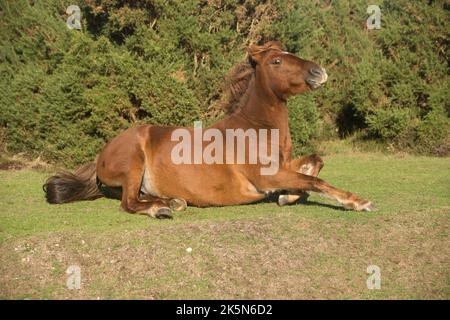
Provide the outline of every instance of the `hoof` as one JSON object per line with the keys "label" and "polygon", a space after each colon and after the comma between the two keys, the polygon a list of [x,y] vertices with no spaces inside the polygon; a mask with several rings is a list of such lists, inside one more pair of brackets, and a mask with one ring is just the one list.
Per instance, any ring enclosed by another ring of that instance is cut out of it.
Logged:
{"label": "hoof", "polygon": [[310,195],[306,192],[302,192],[301,194],[291,194],[279,195],[278,200],[277,202],[279,206],[282,206],[290,204],[299,203],[305,203]]}
{"label": "hoof", "polygon": [[160,219],[171,219],[173,218],[171,214],[171,209],[166,207],[161,207],[163,208],[158,208],[155,214],[155,218]]}
{"label": "hoof", "polygon": [[289,204],[291,204],[298,200],[300,196],[298,195],[286,194],[284,195],[279,195],[278,200],[277,202],[279,206],[283,206]]}
{"label": "hoof", "polygon": [[344,207],[347,209],[353,210],[361,212],[362,211],[370,212],[377,211],[377,209],[374,204],[370,201],[366,200],[364,200],[357,203],[350,203],[344,204]]}
{"label": "hoof", "polygon": [[184,211],[187,207],[187,202],[183,199],[171,199],[169,205],[170,205],[170,209],[177,212]]}
{"label": "hoof", "polygon": [[277,203],[279,206],[283,206],[289,203],[288,199],[288,195],[279,195]]}
{"label": "hoof", "polygon": [[377,207],[371,202],[369,201],[368,203],[362,206],[360,211],[364,211],[371,212],[378,211]]}

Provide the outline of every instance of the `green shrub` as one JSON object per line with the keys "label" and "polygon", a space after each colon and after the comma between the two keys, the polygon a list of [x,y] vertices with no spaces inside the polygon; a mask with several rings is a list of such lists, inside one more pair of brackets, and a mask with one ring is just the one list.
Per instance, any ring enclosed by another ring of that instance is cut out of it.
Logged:
{"label": "green shrub", "polygon": [[379,109],[375,110],[373,114],[368,115],[366,119],[368,126],[368,132],[372,135],[380,138],[384,140],[393,140],[397,138],[403,134],[408,128],[411,124],[411,116],[409,110],[396,107],[390,109]]}
{"label": "green shrub", "polygon": [[8,151],[21,152],[70,165],[76,165],[92,158],[106,141],[130,126],[142,123],[155,123],[171,125],[192,125],[193,121],[202,119],[210,123],[223,115],[214,108],[220,98],[223,78],[234,63],[245,59],[245,48],[249,43],[275,39],[280,40],[289,51],[320,64],[327,69],[329,80],[325,87],[313,93],[294,98],[289,102],[290,124],[296,154],[312,151],[316,140],[350,136],[358,131],[358,136],[394,146],[398,149],[429,154],[446,155],[449,151],[449,127],[448,26],[449,14],[444,1],[378,1],[382,14],[382,29],[368,31],[365,27],[367,2],[346,0],[333,2],[276,0],[211,1],[201,0],[174,1],[154,0],[131,1],[115,0],[78,1],[82,14],[83,31],[69,30],[66,26],[66,8],[73,2],[68,0],[18,1],[0,1],[0,18],[2,22],[0,33],[0,133]]}
{"label": "green shrub", "polygon": [[450,148],[450,120],[443,110],[436,109],[428,113],[418,127],[417,133],[418,151],[424,153],[442,155],[448,155]]}
{"label": "green shrub", "polygon": [[290,128],[293,146],[293,153],[298,156],[313,151],[313,149],[310,143],[312,139],[317,138],[319,114],[317,110],[317,107],[312,95],[307,94],[291,98],[288,104],[289,112]]}

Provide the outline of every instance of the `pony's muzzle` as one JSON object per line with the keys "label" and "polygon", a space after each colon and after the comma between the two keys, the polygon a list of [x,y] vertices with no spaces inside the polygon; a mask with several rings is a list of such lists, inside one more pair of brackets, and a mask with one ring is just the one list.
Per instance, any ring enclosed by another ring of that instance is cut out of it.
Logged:
{"label": "pony's muzzle", "polygon": [[325,69],[320,67],[318,68],[311,68],[309,71],[309,77],[305,80],[312,89],[315,89],[319,87],[327,81],[328,77],[328,76]]}

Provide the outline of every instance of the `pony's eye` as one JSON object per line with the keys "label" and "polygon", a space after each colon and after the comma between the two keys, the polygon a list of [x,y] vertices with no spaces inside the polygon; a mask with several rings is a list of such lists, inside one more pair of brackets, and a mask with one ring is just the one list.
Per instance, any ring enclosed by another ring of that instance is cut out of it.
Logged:
{"label": "pony's eye", "polygon": [[282,64],[281,63],[281,59],[279,58],[275,58],[277,59],[274,59],[272,63],[276,65]]}

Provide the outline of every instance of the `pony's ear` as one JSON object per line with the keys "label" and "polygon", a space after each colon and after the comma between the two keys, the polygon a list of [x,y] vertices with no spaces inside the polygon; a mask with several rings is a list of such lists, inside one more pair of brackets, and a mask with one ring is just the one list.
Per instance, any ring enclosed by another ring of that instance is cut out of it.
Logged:
{"label": "pony's ear", "polygon": [[259,59],[259,58],[256,53],[257,52],[252,51],[252,45],[251,47],[247,48],[248,58],[249,64],[254,68],[256,68],[257,62],[257,60],[255,59]]}
{"label": "pony's ear", "polygon": [[263,46],[258,46],[260,45],[252,44],[254,45],[250,45],[247,49],[247,52],[249,56],[249,60],[251,65],[254,66],[260,62],[262,58],[262,53],[265,51]]}
{"label": "pony's ear", "polygon": [[269,49],[273,49],[281,51],[283,51],[283,49],[282,44],[278,41],[271,41],[267,42],[264,46],[265,46]]}
{"label": "pony's ear", "polygon": [[249,46],[247,50],[249,57],[250,64],[253,66],[261,62],[265,54],[266,53],[270,50],[277,50],[282,51],[282,48],[280,43],[276,41],[270,41],[263,45],[256,45],[254,44]]}

